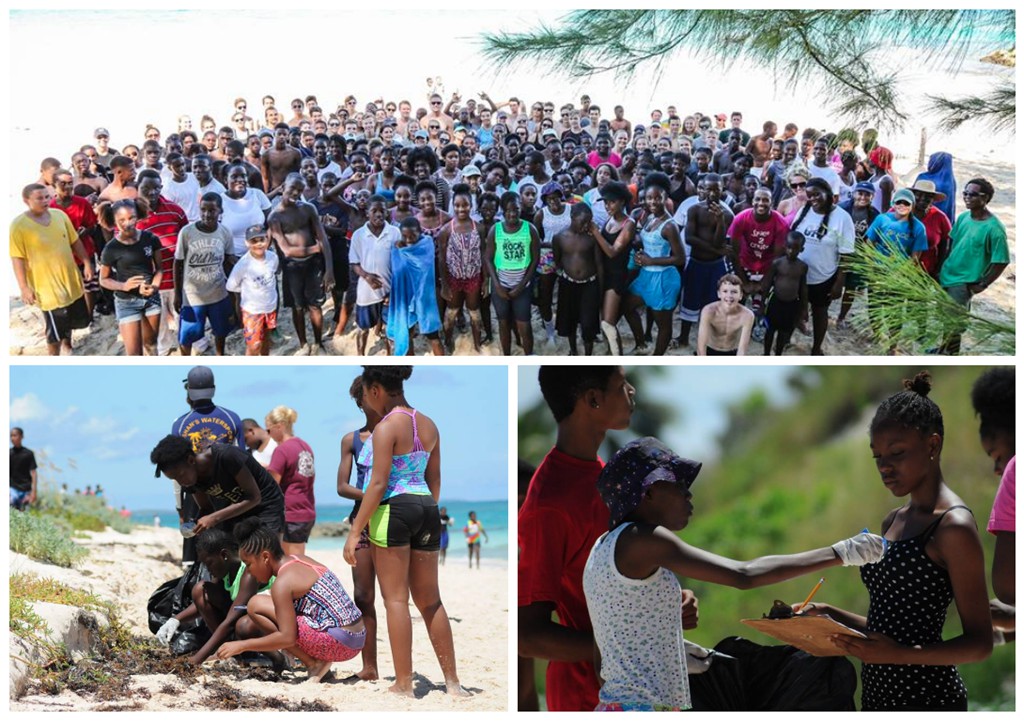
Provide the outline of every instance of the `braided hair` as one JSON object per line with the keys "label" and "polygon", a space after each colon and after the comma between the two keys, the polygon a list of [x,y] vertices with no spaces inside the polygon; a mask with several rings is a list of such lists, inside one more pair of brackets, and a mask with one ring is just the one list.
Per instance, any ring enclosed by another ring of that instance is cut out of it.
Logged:
{"label": "braided hair", "polygon": [[275,560],[282,558],[284,553],[277,535],[258,518],[252,517],[244,519],[234,527],[233,534],[239,545],[239,551],[252,556],[268,551]]}
{"label": "braided hair", "polygon": [[924,435],[937,434],[944,438],[944,428],[942,414],[938,406],[927,397],[931,389],[931,377],[927,371],[922,371],[915,376],[913,380],[903,380],[904,391],[891,395],[881,403],[871,423],[869,433],[873,434],[883,426],[896,425],[917,430]]}
{"label": "braided hair", "polygon": [[[822,239],[827,235],[830,216],[835,205],[831,187],[828,182],[821,178],[815,177],[808,180],[807,185],[808,189],[812,187],[819,189],[827,200],[827,207],[817,231],[817,239]],[[801,224],[811,209],[811,204],[808,200],[804,205],[791,227],[793,230],[799,228]]]}

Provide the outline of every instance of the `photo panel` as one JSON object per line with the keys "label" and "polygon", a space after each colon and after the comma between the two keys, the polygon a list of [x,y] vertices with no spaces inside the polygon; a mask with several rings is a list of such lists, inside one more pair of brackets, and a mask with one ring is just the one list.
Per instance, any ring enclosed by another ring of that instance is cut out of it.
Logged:
{"label": "photo panel", "polygon": [[195,708],[296,711],[383,710],[506,711],[508,704],[508,369],[504,366],[216,366],[15,366],[10,369],[11,466],[10,563],[13,710],[183,710]]}
{"label": "photo panel", "polygon": [[519,481],[518,580],[519,708],[547,710],[909,710],[914,709],[1011,710],[1015,707],[1014,608],[1015,370],[1013,366],[903,365],[895,366],[520,366],[517,396]]}

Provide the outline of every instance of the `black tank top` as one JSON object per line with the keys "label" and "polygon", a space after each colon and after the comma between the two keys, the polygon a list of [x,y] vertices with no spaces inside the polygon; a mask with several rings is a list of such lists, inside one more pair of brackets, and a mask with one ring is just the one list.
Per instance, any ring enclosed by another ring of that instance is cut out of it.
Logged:
{"label": "black tank top", "polygon": [[[881,562],[860,567],[860,575],[870,595],[867,630],[885,634],[900,644],[908,646],[932,644],[942,642],[942,631],[948,607],[953,599],[953,590],[947,571],[934,563],[925,552],[925,546],[946,514],[958,508],[970,509],[960,504],[946,510],[920,534],[912,538],[890,542]],[[956,666],[864,664],[862,672],[862,710],[898,709],[902,707],[941,708],[963,702],[968,694]]]}

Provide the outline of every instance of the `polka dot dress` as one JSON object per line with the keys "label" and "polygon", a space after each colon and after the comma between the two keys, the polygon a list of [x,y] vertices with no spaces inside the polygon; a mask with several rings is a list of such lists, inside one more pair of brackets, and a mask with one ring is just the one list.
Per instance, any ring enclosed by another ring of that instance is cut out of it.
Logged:
{"label": "polka dot dress", "polygon": [[615,563],[615,548],[620,535],[634,524],[625,523],[601,537],[595,545],[584,570],[583,583],[596,642],[601,653],[600,675],[605,681],[600,691],[601,710],[643,711],[688,709],[691,705],[683,642],[681,611],[682,594],[680,585],[673,573],[661,567],[647,579],[630,579],[619,573]]}
{"label": "polka dot dress", "polygon": [[[870,603],[867,621],[867,630],[885,634],[901,645],[913,646],[942,642],[942,631],[948,606],[953,599],[953,590],[947,571],[936,565],[925,553],[925,546],[946,513],[962,506],[954,506],[946,511],[920,534],[912,538],[889,542],[887,551],[880,562],[861,567],[861,577],[870,594]],[[956,666],[864,664],[862,674],[862,710],[898,709],[902,707],[939,708],[963,702],[968,694]]]}

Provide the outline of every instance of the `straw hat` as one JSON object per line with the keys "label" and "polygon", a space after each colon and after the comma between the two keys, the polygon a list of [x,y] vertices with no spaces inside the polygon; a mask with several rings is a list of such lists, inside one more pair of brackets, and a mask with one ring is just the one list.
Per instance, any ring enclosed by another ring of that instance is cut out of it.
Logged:
{"label": "straw hat", "polygon": [[946,195],[938,191],[933,181],[925,179],[917,179],[911,187],[910,190],[918,192],[934,195],[933,202],[940,202],[946,199]]}

